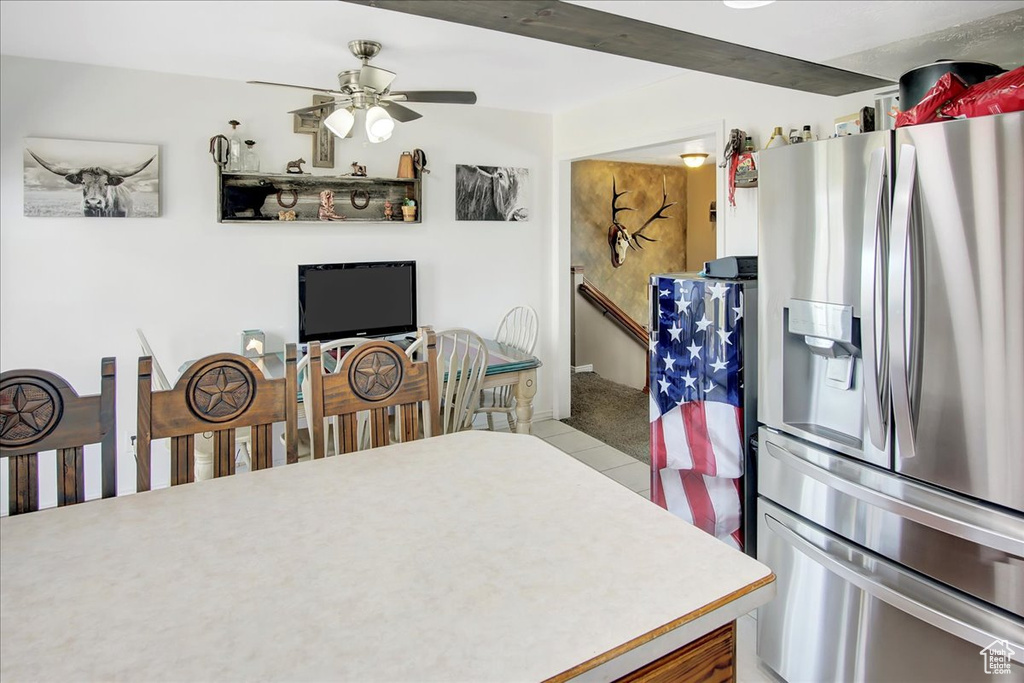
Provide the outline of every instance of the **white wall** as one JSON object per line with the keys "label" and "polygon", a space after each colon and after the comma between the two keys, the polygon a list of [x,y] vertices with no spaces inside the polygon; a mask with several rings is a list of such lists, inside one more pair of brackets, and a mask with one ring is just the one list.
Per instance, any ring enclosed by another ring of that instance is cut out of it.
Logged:
{"label": "white wall", "polygon": [[[269,351],[297,338],[297,263],[408,259],[418,261],[419,320],[438,329],[460,326],[491,336],[504,310],[520,302],[534,306],[544,320],[550,319],[552,217],[551,181],[552,117],[466,106],[417,105],[424,118],[399,126],[389,142],[370,146],[362,132],[336,145],[336,173],[346,173],[354,160],[367,165],[370,175],[395,176],[400,152],[418,147],[426,152],[432,172],[425,177],[422,225],[315,223],[245,225],[216,223],[216,169],[207,151],[210,136],[227,131],[226,121],[235,117],[244,123],[244,137],[256,139],[264,170],[283,170],[287,160],[310,157],[311,137],[293,134],[290,110],[311,103],[310,93],[238,82],[18,58],[0,57],[0,312],[2,368],[41,367],[58,372],[82,393],[98,392],[100,357],[114,355],[118,362],[119,491],[134,491],[135,467],[126,444],[135,427],[137,345],[135,327],[142,327],[169,375],[185,360],[216,352],[238,351],[240,330],[258,327],[266,331]],[[154,219],[25,218],[21,204],[24,137],[46,137],[159,144],[162,216]],[[455,222],[453,178],[456,163],[512,165],[531,169],[532,205],[530,220],[524,223]],[[544,361],[534,408],[541,417],[551,413],[554,333],[543,324],[536,354]],[[98,495],[98,463],[87,464],[87,497]],[[168,484],[166,462],[154,461],[154,487]],[[42,505],[52,504],[55,492],[43,489]]]}
{"label": "white wall", "polygon": [[[652,85],[613,94],[600,101],[555,115],[552,172],[555,184],[555,222],[560,228],[551,258],[556,281],[550,295],[550,309],[557,312],[550,323],[557,331],[558,346],[554,351],[554,362],[560,369],[569,367],[569,303],[571,292],[568,228],[570,162],[577,159],[711,135],[718,139],[715,155],[720,161],[730,128],[745,129],[760,149],[767,141],[774,126],[781,126],[786,134],[792,128],[810,124],[814,133],[823,139],[834,133],[834,119],[873,104],[873,91],[840,97],[823,96],[696,72],[684,72],[678,76]],[[757,254],[757,189],[736,189],[736,207],[729,206],[726,197],[727,180],[724,169],[718,169],[718,256]],[[569,372],[560,370],[555,377],[554,416],[565,417],[569,414]]]}

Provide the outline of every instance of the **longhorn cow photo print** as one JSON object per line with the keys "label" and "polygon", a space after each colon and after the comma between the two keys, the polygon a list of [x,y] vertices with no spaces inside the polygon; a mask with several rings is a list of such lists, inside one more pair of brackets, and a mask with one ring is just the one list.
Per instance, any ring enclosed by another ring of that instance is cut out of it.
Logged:
{"label": "longhorn cow photo print", "polygon": [[39,138],[26,138],[24,157],[24,215],[29,216],[56,217],[159,217],[159,147],[155,145]]}
{"label": "longhorn cow photo print", "polygon": [[529,170],[523,168],[470,165],[456,165],[456,220],[465,221],[527,221],[529,212]]}

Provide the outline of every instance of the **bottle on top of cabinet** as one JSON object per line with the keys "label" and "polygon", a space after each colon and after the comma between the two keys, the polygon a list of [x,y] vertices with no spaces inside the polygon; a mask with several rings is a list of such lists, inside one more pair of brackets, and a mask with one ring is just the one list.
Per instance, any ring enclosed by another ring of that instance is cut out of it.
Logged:
{"label": "bottle on top of cabinet", "polygon": [[814,139],[811,129],[810,125],[804,125],[802,132],[802,138],[804,142],[813,141]]}
{"label": "bottle on top of cabinet", "polygon": [[231,120],[228,124],[232,127],[232,131],[228,138],[228,157],[226,169],[229,172],[238,172],[243,170],[243,152],[242,141],[238,129],[240,122],[236,120]]}
{"label": "bottle on top of cabinet", "polygon": [[769,140],[764,149],[770,149],[788,144],[785,136],[780,126],[776,126]]}
{"label": "bottle on top of cabinet", "polygon": [[245,140],[246,149],[243,151],[242,164],[242,170],[246,172],[258,172],[260,169],[260,160],[258,155],[254,148],[255,141],[251,140]]}

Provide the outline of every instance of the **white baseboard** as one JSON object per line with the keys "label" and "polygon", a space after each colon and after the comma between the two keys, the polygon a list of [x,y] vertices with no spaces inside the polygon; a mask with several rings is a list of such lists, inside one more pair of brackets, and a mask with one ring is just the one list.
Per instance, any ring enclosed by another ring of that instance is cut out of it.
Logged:
{"label": "white baseboard", "polygon": [[594,371],[593,364],[585,364],[587,365],[572,366],[572,371],[575,373],[592,372]]}

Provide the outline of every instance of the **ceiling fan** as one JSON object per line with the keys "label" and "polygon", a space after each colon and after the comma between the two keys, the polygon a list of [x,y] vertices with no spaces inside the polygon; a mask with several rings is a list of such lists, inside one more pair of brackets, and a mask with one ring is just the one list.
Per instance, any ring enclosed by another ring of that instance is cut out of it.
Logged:
{"label": "ceiling fan", "polygon": [[389,88],[398,74],[369,64],[370,60],[380,52],[382,45],[378,42],[367,40],[353,40],[347,45],[353,55],[362,61],[362,68],[342,71],[338,75],[339,89],[322,88],[261,81],[248,81],[248,83],[288,87],[335,95],[332,101],[292,110],[288,113],[300,114],[327,109],[332,110],[324,120],[324,124],[338,137],[350,137],[355,120],[354,110],[366,110],[366,131],[370,142],[382,142],[391,136],[395,121],[406,122],[421,118],[421,114],[399,103],[408,102],[433,103],[476,104],[476,94],[471,91],[414,91],[392,92]]}

